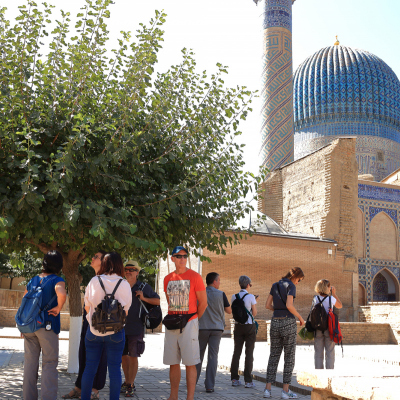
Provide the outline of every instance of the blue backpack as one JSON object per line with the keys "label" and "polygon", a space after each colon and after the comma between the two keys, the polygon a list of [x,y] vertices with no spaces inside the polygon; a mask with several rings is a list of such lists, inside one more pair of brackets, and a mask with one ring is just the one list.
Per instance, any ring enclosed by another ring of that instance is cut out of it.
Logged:
{"label": "blue backpack", "polygon": [[36,331],[45,326],[45,313],[57,297],[56,293],[49,303],[42,309],[43,291],[44,287],[50,282],[51,282],[58,277],[54,276],[46,280],[42,285],[39,280],[37,285],[32,284],[31,288],[23,298],[20,306],[15,316],[15,320],[18,328],[21,333],[31,333]]}

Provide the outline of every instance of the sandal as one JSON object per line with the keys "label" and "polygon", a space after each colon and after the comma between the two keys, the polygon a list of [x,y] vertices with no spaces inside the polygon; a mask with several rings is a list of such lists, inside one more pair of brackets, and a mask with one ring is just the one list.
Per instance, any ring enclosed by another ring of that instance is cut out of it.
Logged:
{"label": "sandal", "polygon": [[64,399],[79,399],[81,394],[79,391],[74,388],[73,390],[72,388],[72,395],[70,395],[70,393],[60,396]]}
{"label": "sandal", "polygon": [[[99,400],[99,392],[95,393],[97,392],[92,391],[91,394],[91,395],[90,399],[93,400]],[[79,400],[81,400],[81,396],[79,396]]]}

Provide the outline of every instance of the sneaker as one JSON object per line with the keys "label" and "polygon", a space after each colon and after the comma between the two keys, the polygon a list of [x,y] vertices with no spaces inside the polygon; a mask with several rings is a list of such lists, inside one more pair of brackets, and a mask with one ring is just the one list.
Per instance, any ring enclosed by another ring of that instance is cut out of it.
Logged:
{"label": "sneaker", "polygon": [[134,396],[134,392],[136,391],[135,385],[133,383],[132,385],[128,385],[125,393],[125,397],[132,397]]}
{"label": "sneaker", "polygon": [[232,379],[232,386],[241,386],[242,384],[242,382],[240,380]]}
{"label": "sneaker", "polygon": [[245,388],[253,388],[255,387],[255,383],[253,382],[246,382],[245,384]]}
{"label": "sneaker", "polygon": [[286,392],[282,390],[281,397],[283,399],[296,399],[298,398],[297,394],[293,393],[290,389],[288,392]]}
{"label": "sneaker", "polygon": [[121,386],[120,394],[121,393],[125,393],[127,389],[128,386],[126,382],[123,382]]}
{"label": "sneaker", "polygon": [[206,393],[213,393],[214,391],[214,389],[206,389]]}
{"label": "sneaker", "polygon": [[271,396],[271,391],[267,389],[266,390],[265,388],[263,397],[266,398],[270,398]]}

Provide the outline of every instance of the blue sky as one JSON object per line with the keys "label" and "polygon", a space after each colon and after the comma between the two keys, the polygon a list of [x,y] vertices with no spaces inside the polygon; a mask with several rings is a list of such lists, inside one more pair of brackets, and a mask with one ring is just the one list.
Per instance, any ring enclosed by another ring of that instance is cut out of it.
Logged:
{"label": "blue sky", "polygon": [[[111,7],[110,32],[110,48],[114,47],[120,30],[135,31],[138,27],[139,22],[147,22],[154,14],[154,10],[164,10],[168,15],[165,27],[165,41],[160,56],[159,71],[166,70],[170,65],[179,63],[181,56],[180,50],[184,47],[194,49],[199,71],[206,69],[210,74],[215,71],[216,62],[229,66],[229,74],[224,81],[231,86],[244,85],[253,90],[260,89],[261,83],[262,51],[262,1],[257,7],[252,0],[204,0],[197,2],[178,0],[154,0],[150,1],[126,0],[115,0],[115,4]],[[336,34],[342,45],[367,50],[384,60],[400,78],[400,57],[399,53],[400,27],[400,0],[383,0],[379,2],[370,0],[296,0],[293,7],[293,55],[294,69],[306,58],[322,48],[334,44]],[[259,129],[260,123],[260,100],[254,102],[254,111],[241,126],[243,134],[239,140],[246,145],[244,155],[247,169],[257,173],[259,160],[258,156],[260,139]],[[67,2],[59,0],[48,1],[76,15],[84,0],[71,0]],[[6,4],[10,20],[17,15],[17,6],[26,2],[21,0],[2,0],[2,5]]]}

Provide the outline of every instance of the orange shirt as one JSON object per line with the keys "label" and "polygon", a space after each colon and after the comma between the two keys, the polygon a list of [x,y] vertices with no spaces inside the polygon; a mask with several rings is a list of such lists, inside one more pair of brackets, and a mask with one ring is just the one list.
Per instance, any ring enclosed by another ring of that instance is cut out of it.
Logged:
{"label": "orange shirt", "polygon": [[[197,312],[197,302],[196,291],[205,291],[205,286],[200,274],[190,269],[188,269],[184,274],[177,274],[175,271],[167,275],[164,279],[164,292],[169,296],[168,314],[191,314]],[[190,319],[191,320],[197,318],[197,314]]]}

